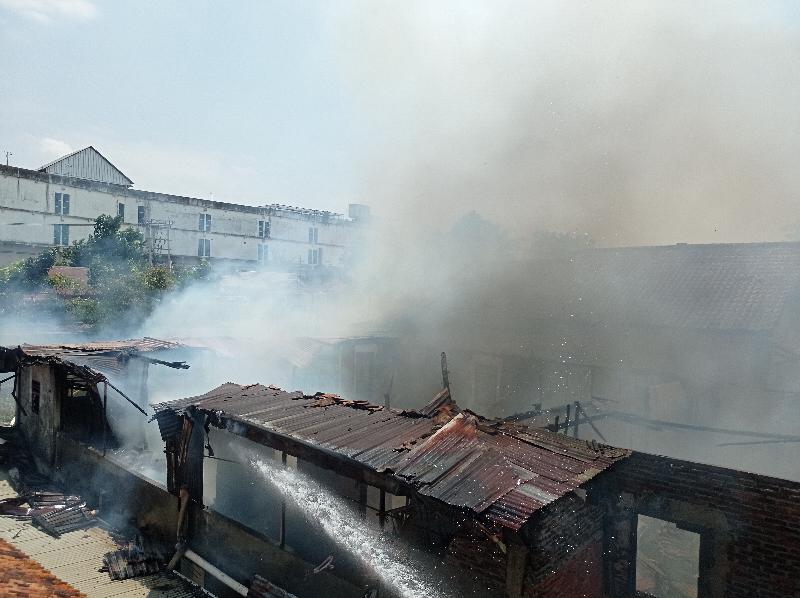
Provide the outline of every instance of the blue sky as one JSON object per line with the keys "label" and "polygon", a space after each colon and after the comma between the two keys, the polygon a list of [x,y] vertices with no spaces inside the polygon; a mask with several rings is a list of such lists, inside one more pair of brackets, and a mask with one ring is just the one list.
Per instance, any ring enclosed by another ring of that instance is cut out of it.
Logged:
{"label": "blue sky", "polygon": [[471,209],[523,236],[537,229],[588,232],[606,245],[781,240],[800,231],[800,171],[795,167],[800,150],[800,6],[796,2],[580,0],[413,0],[259,1],[216,3],[200,1],[0,0],[0,149],[13,151],[12,163],[34,168],[72,149],[94,145],[135,181],[137,188],[252,204],[277,202],[343,212],[350,202],[368,203],[397,222],[438,229]]}
{"label": "blue sky", "polygon": [[354,196],[354,173],[369,133],[350,98],[330,52],[324,4],[313,2],[269,2],[233,3],[226,9],[199,2],[116,2],[11,0],[0,2],[0,49],[3,65],[0,94],[4,106],[0,120],[0,149],[13,151],[12,163],[34,168],[65,151],[93,144],[133,179],[140,188],[257,204],[275,201],[342,210]]}

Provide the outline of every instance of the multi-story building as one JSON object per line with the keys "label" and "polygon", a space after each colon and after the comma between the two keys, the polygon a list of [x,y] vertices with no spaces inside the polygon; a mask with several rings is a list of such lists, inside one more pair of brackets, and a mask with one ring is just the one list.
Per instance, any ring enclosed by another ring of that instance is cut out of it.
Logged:
{"label": "multi-story building", "polygon": [[365,205],[351,204],[349,217],[334,213],[275,204],[251,206],[131,189],[133,182],[95,149],[90,146],[35,170],[0,165],[0,265],[37,254],[47,247],[68,245],[91,234],[94,220],[100,215],[122,216],[125,225],[139,229],[146,238],[154,260],[190,262],[206,258],[248,268],[261,264],[278,268],[329,267],[346,267],[369,211]]}

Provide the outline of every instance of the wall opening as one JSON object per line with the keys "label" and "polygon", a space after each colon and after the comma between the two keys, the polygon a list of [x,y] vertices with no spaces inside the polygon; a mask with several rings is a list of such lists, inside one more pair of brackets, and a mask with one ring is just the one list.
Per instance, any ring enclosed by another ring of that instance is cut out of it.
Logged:
{"label": "wall opening", "polygon": [[636,589],[641,595],[662,598],[698,598],[700,534],[679,528],[675,523],[645,516],[639,514],[637,526]]}
{"label": "wall opening", "polygon": [[[0,384],[0,425],[9,425],[14,419],[16,415],[16,403],[12,395],[13,387],[13,379]],[[0,379],[7,377],[9,374],[4,373],[0,375]]]}

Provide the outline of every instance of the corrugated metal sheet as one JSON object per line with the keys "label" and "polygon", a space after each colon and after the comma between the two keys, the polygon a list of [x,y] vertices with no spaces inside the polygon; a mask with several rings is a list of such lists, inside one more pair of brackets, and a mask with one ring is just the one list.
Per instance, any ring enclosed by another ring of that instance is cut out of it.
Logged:
{"label": "corrugated metal sheet", "polygon": [[27,356],[61,356],[70,355],[74,356],[116,352],[149,352],[181,348],[185,345],[176,342],[157,339],[149,337],[116,341],[101,341],[76,344],[64,344],[42,345],[23,344],[19,347]]}
{"label": "corrugated metal sheet", "polygon": [[131,180],[93,147],[91,146],[62,157],[39,168],[39,171],[43,171],[48,173],[113,184],[129,187],[134,184]]}
{"label": "corrugated metal sheet", "polygon": [[[537,510],[575,489],[618,460],[628,456],[630,451],[604,446],[592,446],[583,441],[543,430],[486,419],[467,411],[461,412],[443,425],[437,424],[442,411],[426,409],[426,413],[390,410],[361,401],[349,401],[331,394],[304,395],[301,391],[287,392],[275,387],[259,385],[242,386],[229,382],[205,394],[155,406],[156,412],[181,411],[190,406],[298,441],[354,460],[375,472],[392,476],[412,487],[418,492],[453,506],[484,514],[501,525],[517,530]],[[455,405],[443,399],[440,392],[435,401],[448,413]]]}

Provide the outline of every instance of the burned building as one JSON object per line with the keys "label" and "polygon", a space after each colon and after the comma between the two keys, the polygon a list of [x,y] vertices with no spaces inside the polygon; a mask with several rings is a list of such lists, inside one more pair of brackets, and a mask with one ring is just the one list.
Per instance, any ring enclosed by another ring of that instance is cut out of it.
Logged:
{"label": "burned building", "polygon": [[[241,463],[248,453],[323,480],[332,492],[345,496],[367,521],[392,530],[413,545],[424,547],[432,561],[440,563],[447,583],[456,595],[555,596],[632,596],[638,591],[653,590],[635,575],[642,551],[637,542],[640,519],[652,518],[696,537],[695,551],[685,548],[696,570],[688,596],[787,596],[800,590],[792,571],[800,565],[797,530],[789,522],[797,519],[800,484],[600,445],[553,432],[481,417],[452,403],[446,388],[422,410],[394,411],[362,401],[346,400],[334,395],[289,393],[270,386],[226,384],[203,395],[156,406],[156,416],[168,450],[168,488],[176,495],[185,484],[197,508],[212,494],[211,511],[227,510],[229,516],[257,529],[280,547],[314,563],[342,551],[318,529],[319,523],[288,514],[284,498],[252,479],[255,474]],[[244,579],[248,567],[261,566],[261,573],[292,588],[290,581],[264,563],[256,564],[247,546],[231,545],[225,548],[227,566]],[[209,553],[215,548],[198,535],[191,539]],[[772,554],[781,565],[769,565]]]}
{"label": "burned building", "polygon": [[[140,340],[55,346],[23,346],[2,350],[2,367],[15,375],[14,394],[19,410],[14,429],[0,429],[0,437],[18,439],[31,454],[39,472],[59,485],[65,502],[80,497],[81,526],[97,513],[98,521],[127,531],[125,543],[114,551],[113,534],[102,526],[91,532],[93,573],[65,567],[62,579],[83,589],[88,580],[112,584],[131,575],[165,575],[162,570],[174,567],[183,578],[168,578],[181,597],[185,577],[218,596],[265,595],[352,597],[398,596],[621,597],[632,596],[775,597],[800,593],[799,483],[618,448],[562,433],[571,428],[548,429],[480,415],[455,403],[447,386],[422,408],[401,409],[327,393],[288,392],[274,386],[225,384],[201,395],[147,405],[149,365],[185,367],[184,361],[171,361],[186,348],[173,342]],[[138,425],[157,428],[162,441],[150,451],[165,451],[162,476],[150,477],[113,449],[106,383],[118,402],[137,414]],[[41,513],[40,495],[23,489],[0,496],[0,537],[22,551],[27,546],[3,509],[18,513],[20,500],[29,499]],[[82,540],[66,533],[64,541],[37,536],[45,552],[32,555],[48,567]],[[0,467],[7,466],[8,442],[0,445]],[[376,350],[390,350],[372,338]],[[96,572],[102,558],[108,572]]]}
{"label": "burned building", "polygon": [[[12,348],[0,347],[0,371],[12,375],[4,376],[3,383],[12,385],[11,396],[15,404],[16,427],[31,447],[39,468],[50,474],[59,468],[61,438],[103,445],[103,449],[117,444],[113,436],[124,427],[128,438],[142,436],[148,399],[148,373],[150,364],[181,369],[188,367],[184,362],[158,359],[164,353],[182,346],[176,343],[148,338],[123,341],[54,345],[23,345]],[[132,413],[139,413],[141,427],[121,424]]]}
{"label": "burned building", "polygon": [[582,437],[684,459],[800,480],[794,452],[799,441],[800,416],[794,407],[800,387],[797,325],[800,320],[800,242],[658,246],[583,250],[574,254],[519,261],[513,264],[485,264],[480,277],[464,274],[458,287],[465,296],[454,311],[446,292],[425,308],[434,314],[435,328],[396,322],[374,322],[380,337],[361,335],[320,344],[305,370],[299,366],[297,380],[314,380],[314,373],[328,371],[329,388],[349,396],[354,386],[369,388],[376,403],[388,394],[392,405],[415,408],[442,383],[436,371],[428,366],[447,350],[451,385],[462,406],[495,417],[538,417],[531,423],[540,426],[564,423],[567,405],[575,412],[575,403],[592,415],[598,434],[588,425],[581,426]]}

